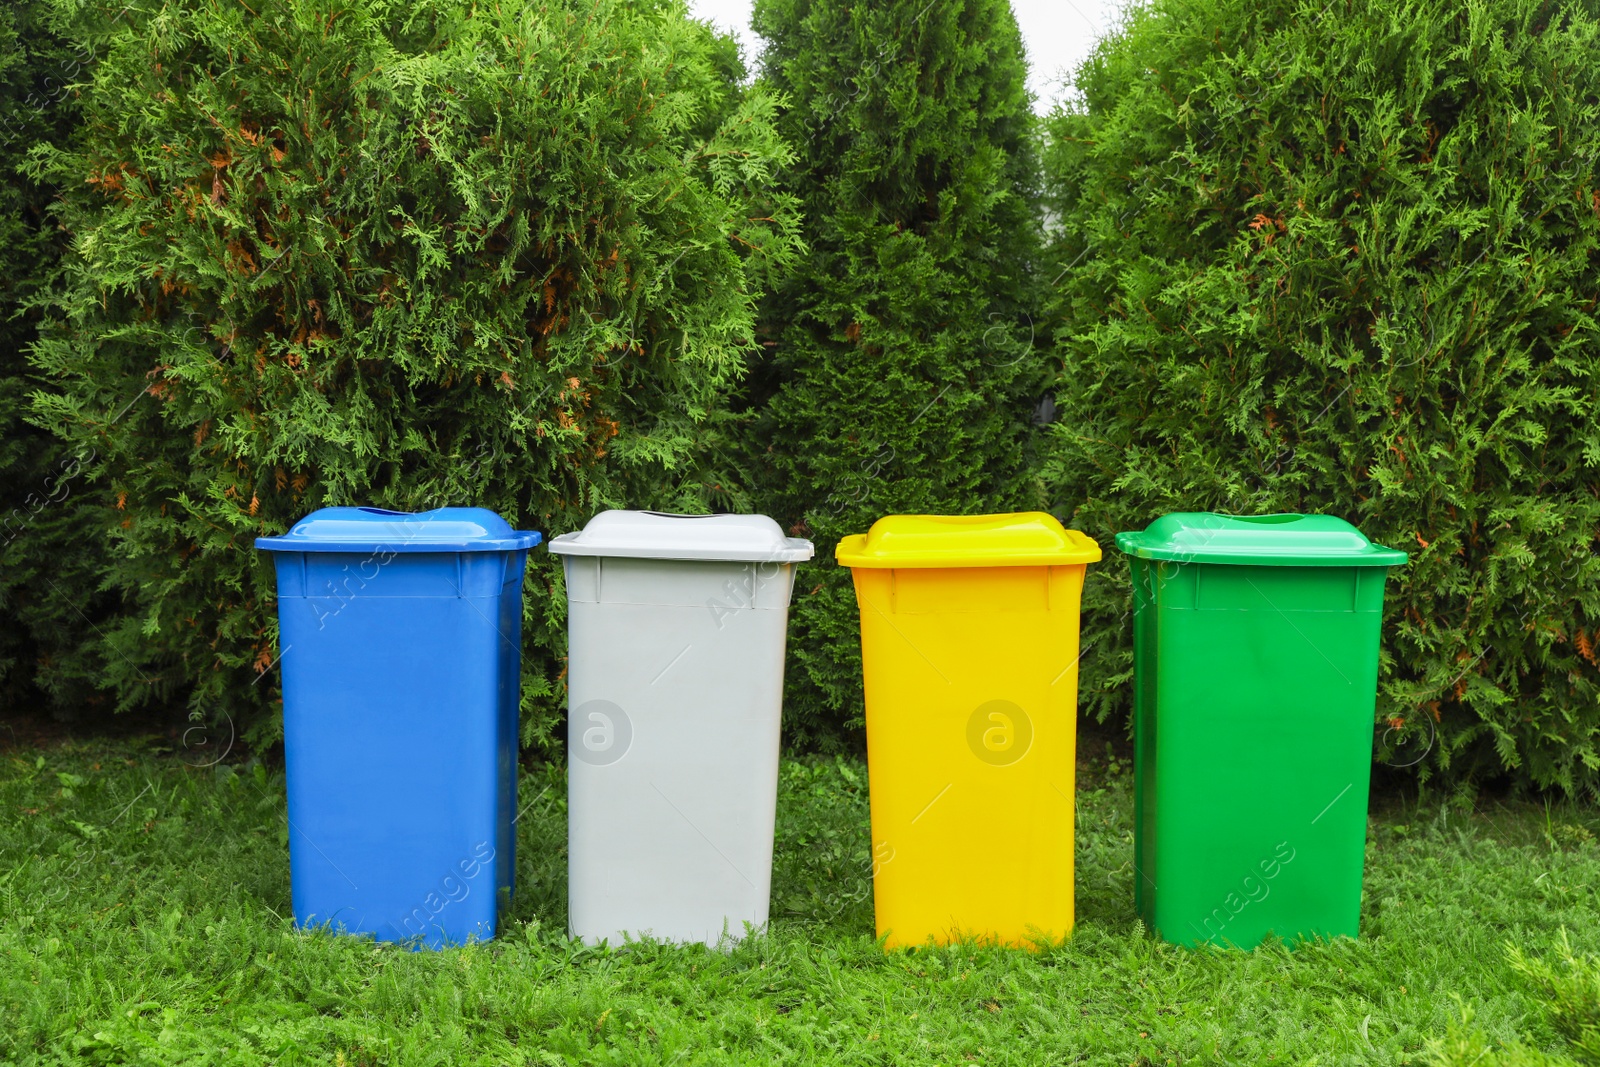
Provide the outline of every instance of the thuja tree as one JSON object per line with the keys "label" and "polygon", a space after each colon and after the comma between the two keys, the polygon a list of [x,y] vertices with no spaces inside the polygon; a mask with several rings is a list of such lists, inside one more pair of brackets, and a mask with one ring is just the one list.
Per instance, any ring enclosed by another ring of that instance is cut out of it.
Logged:
{"label": "thuja tree", "polygon": [[[1600,624],[1599,266],[1600,32],[1592,6],[1553,0],[1156,0],[1105,42],[1080,74],[1081,103],[1052,117],[1047,172],[1060,225],[1052,325],[1061,372],[1050,472],[1055,502],[1103,541],[1169,510],[1332,513],[1413,556],[1389,581],[1375,740],[1380,759],[1468,778],[1511,772],[1534,784],[1593,794],[1600,785],[1598,631]],[[1087,593],[1085,697],[1102,718],[1125,707],[1130,669],[1127,568],[1108,561]]]}
{"label": "thuja tree", "polygon": [[[166,0],[83,28],[104,55],[83,92],[84,144],[39,166],[68,190],[59,218],[73,240],[69,274],[36,364],[54,387],[37,395],[36,417],[93,460],[97,522],[79,533],[119,611],[89,635],[79,659],[121,706],[183,699],[197,718],[224,715],[269,740],[276,650],[272,571],[251,542],[326,504],[368,504],[407,511],[467,503],[494,508],[516,525],[553,534],[578,526],[597,508],[631,504],[697,511],[728,504],[716,466],[724,396],[744,366],[762,274],[790,258],[794,225],[786,200],[770,193],[772,169],[786,159],[765,90],[740,91],[735,53],[676,3],[576,0],[490,5],[463,0]],[[563,603],[557,571],[538,553],[527,584],[524,736],[547,742],[559,717]]]}
{"label": "thuja tree", "polygon": [[75,100],[67,87],[86,73],[90,55],[57,32],[47,0],[19,0],[0,8],[0,704],[37,699],[30,685],[38,658],[48,657],[57,641],[52,633],[34,641],[23,619],[32,601],[48,594],[50,584],[75,589],[83,601],[80,567],[59,537],[78,483],[78,461],[42,430],[27,423],[28,349],[35,339],[38,315],[35,303],[62,250],[61,235],[46,213],[55,191],[22,172],[29,152],[39,145],[66,145],[77,120]]}
{"label": "thuja tree", "polygon": [[807,256],[762,308],[763,356],[749,387],[763,506],[794,532],[814,539],[819,558],[801,571],[792,608],[785,726],[791,745],[834,744],[860,725],[862,712],[857,611],[848,572],[833,564],[833,549],[842,535],[865,531],[877,517],[894,512],[971,514],[1012,507],[1031,499],[1020,471],[1041,368],[1031,334],[1031,272],[1036,254],[1036,157],[1023,51],[1008,0],[910,0],[864,5],[835,0],[756,0],[754,26],[767,41],[763,76],[790,101],[779,124],[800,155],[782,181],[805,204]]}

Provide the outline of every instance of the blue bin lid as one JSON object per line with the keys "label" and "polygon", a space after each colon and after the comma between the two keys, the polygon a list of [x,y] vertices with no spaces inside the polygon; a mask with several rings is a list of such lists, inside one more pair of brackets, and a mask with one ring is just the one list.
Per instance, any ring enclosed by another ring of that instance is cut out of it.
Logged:
{"label": "blue bin lid", "polygon": [[375,550],[422,553],[510,551],[531,549],[542,541],[542,533],[513,530],[498,514],[483,508],[447,507],[419,513],[407,513],[367,507],[333,507],[318,510],[303,518],[284,536],[256,538],[257,549],[282,552],[365,552]]}

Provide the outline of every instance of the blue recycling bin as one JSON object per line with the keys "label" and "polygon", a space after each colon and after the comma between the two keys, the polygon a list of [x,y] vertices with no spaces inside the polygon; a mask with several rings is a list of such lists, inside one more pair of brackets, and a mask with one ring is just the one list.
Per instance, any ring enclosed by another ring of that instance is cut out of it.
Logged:
{"label": "blue recycling bin", "polygon": [[413,514],[344,506],[314,511],[283,536],[257,538],[256,548],[272,553],[277,575],[292,900],[296,924],[436,948],[495,936],[500,909],[513,889],[514,837],[522,579],[528,551],[542,540],[540,533],[516,531],[490,510],[451,507]]}

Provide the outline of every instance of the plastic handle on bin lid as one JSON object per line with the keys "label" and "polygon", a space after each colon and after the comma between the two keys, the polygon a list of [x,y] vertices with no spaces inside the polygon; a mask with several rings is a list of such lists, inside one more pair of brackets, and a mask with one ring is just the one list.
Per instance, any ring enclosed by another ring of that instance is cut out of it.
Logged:
{"label": "plastic handle on bin lid", "polygon": [[367,507],[336,507],[317,510],[296,523],[290,531],[282,536],[256,538],[257,549],[285,552],[458,552],[526,550],[539,544],[543,536],[538,532],[514,530],[495,512],[483,508],[447,507],[419,513],[407,513]]}
{"label": "plastic handle on bin lid", "polygon": [[549,552],[562,555],[688,560],[756,562],[800,562],[810,559],[815,552],[810,541],[786,537],[776,521],[764,515],[681,515],[649,511],[609,510],[592,517],[582,530],[561,535],[549,541]]}
{"label": "plastic handle on bin lid", "polygon": [[1151,560],[1248,565],[1307,566],[1399,566],[1408,562],[1408,553],[1374,544],[1353,525],[1335,516],[1286,514],[1236,516],[1213,513],[1172,513],[1154,521],[1143,531],[1117,533],[1115,542],[1122,553]]}
{"label": "plastic handle on bin lid", "polygon": [[1051,515],[1039,512],[978,516],[896,515],[877,520],[866,535],[852,535],[842,539],[836,551],[837,562],[848,567],[903,568],[1082,565],[1102,559],[1100,546],[1081,531],[1066,529]]}

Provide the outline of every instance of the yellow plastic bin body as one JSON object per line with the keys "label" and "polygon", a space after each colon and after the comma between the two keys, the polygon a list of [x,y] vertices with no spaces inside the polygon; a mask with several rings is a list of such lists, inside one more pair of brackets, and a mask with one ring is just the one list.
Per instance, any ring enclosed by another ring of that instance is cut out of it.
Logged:
{"label": "yellow plastic bin body", "polygon": [[861,616],[877,932],[889,948],[967,939],[1023,946],[1064,939],[1074,924],[1074,772],[1080,596],[1087,564],[1102,558],[1096,542],[1040,512],[976,517],[894,516],[878,520],[868,534],[846,537],[835,552],[838,563],[851,567]]}

